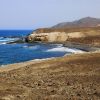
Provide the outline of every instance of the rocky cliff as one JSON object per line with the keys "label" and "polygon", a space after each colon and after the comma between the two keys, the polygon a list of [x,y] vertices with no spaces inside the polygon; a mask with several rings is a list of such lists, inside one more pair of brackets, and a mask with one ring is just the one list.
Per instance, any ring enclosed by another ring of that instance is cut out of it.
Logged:
{"label": "rocky cliff", "polygon": [[57,32],[43,33],[38,33],[34,32],[28,36],[26,40],[26,41],[31,42],[39,41],[44,42],[62,42],[66,41],[68,37],[66,33],[64,32]]}
{"label": "rocky cliff", "polygon": [[51,30],[47,29],[39,29],[30,34],[26,39],[27,42],[33,42],[37,41],[46,42],[65,42],[71,39],[83,38],[88,37],[100,37],[100,28],[81,28],[83,29],[80,28],[78,29],[71,29],[73,30],[69,29],[67,30],[69,31],[60,30],[56,31],[58,30],[54,30],[50,29]]}
{"label": "rocky cliff", "polygon": [[[89,17],[85,17],[87,18],[83,18],[79,20],[72,22],[70,22],[70,24],[67,23],[62,25],[63,24],[60,24],[57,26],[57,25],[51,28],[41,28],[34,31],[26,38],[27,43],[28,42],[33,42],[37,41],[46,42],[65,42],[70,40],[83,39],[84,42],[85,39],[89,39],[86,37],[90,37],[88,38],[91,39],[89,38],[93,39],[95,38],[90,38],[92,37],[99,37],[100,40],[100,19],[93,18]],[[59,25],[61,26],[59,27],[58,27]],[[74,25],[75,27],[72,26]],[[69,27],[64,27],[67,26]],[[97,38],[96,39],[97,42]]]}

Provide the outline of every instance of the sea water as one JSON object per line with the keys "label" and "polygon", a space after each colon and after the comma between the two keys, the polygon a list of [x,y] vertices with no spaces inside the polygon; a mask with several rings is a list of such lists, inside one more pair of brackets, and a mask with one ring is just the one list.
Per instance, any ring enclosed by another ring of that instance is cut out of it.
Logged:
{"label": "sea water", "polygon": [[68,47],[63,47],[63,45],[61,44],[51,44],[35,43],[31,44],[27,43],[19,43],[9,44],[7,43],[15,41],[17,40],[28,35],[28,34],[32,32],[31,30],[14,30],[16,31],[12,30],[14,31],[10,30],[4,30],[0,31],[0,65],[4,65],[9,64],[22,62],[32,60],[45,58],[58,57],[66,55],[64,54],[69,54],[77,52],[81,52],[82,51],[72,48],[74,49],[66,48]]}

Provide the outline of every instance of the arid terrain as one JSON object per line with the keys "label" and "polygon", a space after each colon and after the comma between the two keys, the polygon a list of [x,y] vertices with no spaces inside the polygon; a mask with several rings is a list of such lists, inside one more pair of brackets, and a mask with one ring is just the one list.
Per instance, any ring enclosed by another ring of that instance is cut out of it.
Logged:
{"label": "arid terrain", "polygon": [[[29,63],[25,63],[23,64],[24,66],[20,68],[20,67],[17,69],[12,68],[10,69],[8,65],[8,71],[7,68],[1,68],[0,71],[0,100],[100,100],[100,53],[85,53],[83,54],[76,54],[59,58],[55,58],[44,61],[37,62],[35,63],[31,61],[29,65]],[[18,64],[18,66],[16,65],[17,67],[21,65]]]}
{"label": "arid terrain", "polygon": [[[4,66],[0,67],[0,100],[100,100],[100,50],[98,51],[94,51],[99,49],[100,47],[100,26],[98,26],[100,22],[100,19],[91,18],[87,17],[89,18],[84,18],[80,20],[68,23],[61,23],[51,28],[41,28],[34,31],[27,36],[26,41],[31,43],[39,41],[40,42],[44,42],[48,43],[51,42],[56,43],[54,42],[59,42],[70,48],[75,48],[83,50],[88,52],[80,53],[79,54],[65,55],[64,57],[45,59],[47,60],[39,60],[35,61],[33,60],[21,63],[18,63]],[[68,27],[71,26],[70,28]]]}

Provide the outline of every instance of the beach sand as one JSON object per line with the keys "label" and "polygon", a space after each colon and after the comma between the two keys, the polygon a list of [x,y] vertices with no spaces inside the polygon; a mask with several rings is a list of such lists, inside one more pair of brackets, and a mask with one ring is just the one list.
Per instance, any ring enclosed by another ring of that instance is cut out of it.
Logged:
{"label": "beach sand", "polygon": [[1,68],[0,69],[0,100],[100,100],[100,52],[96,52],[94,53],[72,54],[72,55],[56,58],[48,59],[40,61],[41,60],[34,61],[30,61],[22,63],[15,64],[4,66]]}

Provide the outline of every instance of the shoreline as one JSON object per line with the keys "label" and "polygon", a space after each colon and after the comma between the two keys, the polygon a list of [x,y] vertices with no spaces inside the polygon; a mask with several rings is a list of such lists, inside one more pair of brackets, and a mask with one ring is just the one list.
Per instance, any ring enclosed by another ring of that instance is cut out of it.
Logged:
{"label": "shoreline", "polygon": [[[54,45],[58,45],[59,46],[60,44],[62,49],[64,49],[62,47],[66,47],[67,50],[67,48],[71,50],[71,49],[73,50],[69,53],[71,54],[67,54],[70,55],[74,53],[78,53],[85,52],[83,50],[79,50],[76,48],[75,47],[71,48],[67,46],[64,46],[63,43],[45,43],[37,42],[37,44],[35,42],[35,45],[39,44],[47,44],[45,45],[49,44]],[[33,60],[31,61],[40,60],[49,59],[54,58],[58,58],[56,57],[52,57],[48,58],[42,58],[40,59],[36,58],[38,59],[33,59],[25,61],[19,62],[17,63],[22,63],[27,62]],[[10,63],[12,64],[8,64],[0,65],[0,67],[1,67],[14,64],[18,64],[16,63]],[[10,44],[14,44],[16,43],[12,43]],[[58,56],[61,57],[63,56]],[[47,52],[49,52],[48,50]],[[29,44],[30,44],[30,43],[29,42]],[[66,54],[65,53],[65,55],[66,55]]]}
{"label": "shoreline", "polygon": [[[15,63],[4,65],[0,65],[0,72],[13,70],[16,69],[24,67],[28,65],[33,64],[40,63],[41,62],[50,60],[60,58],[67,56],[69,56],[77,54],[85,54],[99,52],[100,50],[100,48],[95,47],[86,45],[71,43],[73,42],[68,42],[66,43],[42,43],[45,44],[60,44],[64,47],[68,47],[70,49],[75,49],[80,50],[80,51],[73,52],[70,54],[65,54],[64,56],[58,57],[45,58],[41,59],[37,59],[26,61],[21,62],[17,63]],[[79,52],[81,51],[82,51],[83,52]]]}
{"label": "shoreline", "polygon": [[20,68],[27,66],[31,64],[35,64],[40,63],[44,61],[46,61],[57,58],[61,58],[59,57],[52,57],[52,58],[38,59],[31,60],[23,62],[15,63],[11,64],[3,65],[0,66],[0,72],[2,72],[5,71],[3,72],[8,71]]}
{"label": "shoreline", "polygon": [[21,68],[28,66],[32,64],[36,64],[48,61],[49,60],[53,60],[65,57],[68,56],[66,57],[77,55],[84,54],[82,55],[86,54],[84,55],[89,54],[96,53],[100,53],[100,50],[95,51],[97,50],[93,51],[85,52],[87,51],[79,52],[74,53],[76,52],[69,54],[65,54],[64,56],[60,57],[53,57],[49,58],[37,59],[27,61],[23,62],[16,63],[4,65],[0,65],[0,73],[9,71]]}
{"label": "shoreline", "polygon": [[62,100],[69,99],[73,100],[75,99],[77,100],[82,99],[86,99],[88,98],[90,100],[94,98],[95,100],[99,100],[100,98],[99,93],[100,95],[100,52],[96,51],[94,52],[89,52],[78,54],[74,54],[57,58],[55,58],[39,61],[38,60],[34,62],[34,61],[29,62],[20,64],[14,64],[17,66],[12,65],[12,68],[10,65],[8,70],[6,66],[0,73],[0,99],[4,99],[6,98],[10,100],[10,99],[17,100],[30,100],[28,99],[35,100],[47,100],[45,99],[52,100],[56,99],[58,100]]}
{"label": "shoreline", "polygon": [[[30,64],[39,63],[43,61],[51,60],[51,59],[57,59],[57,58],[61,58],[65,56],[75,55],[74,54],[81,54],[81,53],[84,53],[88,51],[85,51],[75,48],[75,46],[72,48],[72,47],[70,47],[68,44],[67,46],[64,46],[64,43],[42,43],[42,44],[53,44],[53,45],[61,44],[62,46],[74,50],[75,49],[80,51],[76,51],[69,54],[66,54],[64,56],[61,56],[61,57],[50,57],[51,58],[33,59],[33,60],[29,60],[29,61],[23,61],[23,62],[19,62],[19,63],[12,63],[12,64],[7,64],[7,65],[0,65],[0,72],[3,72],[3,71],[9,71],[14,69],[18,69],[18,68],[25,67],[25,65],[30,65]],[[38,42],[39,43],[39,42]],[[40,43],[41,43],[41,42]],[[72,45],[73,46],[73,45]]]}

